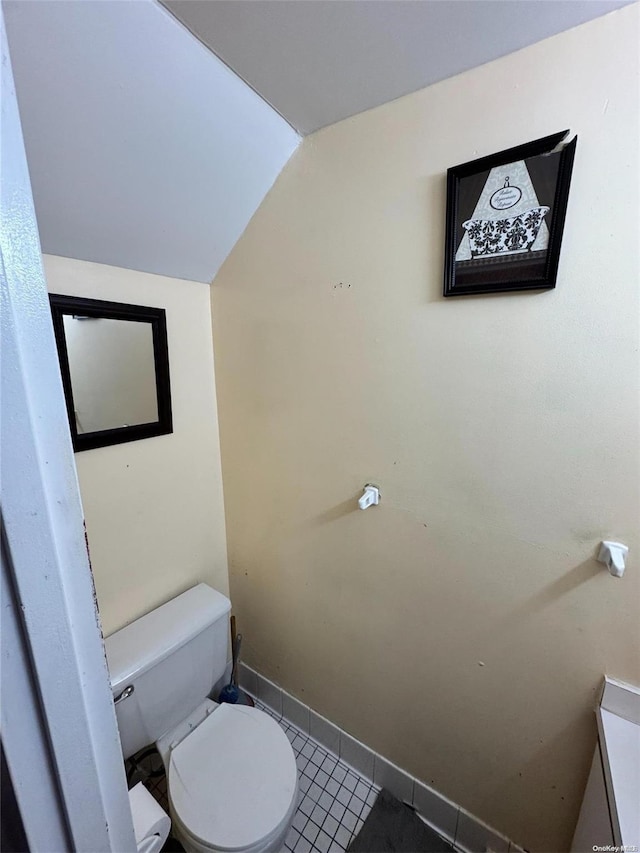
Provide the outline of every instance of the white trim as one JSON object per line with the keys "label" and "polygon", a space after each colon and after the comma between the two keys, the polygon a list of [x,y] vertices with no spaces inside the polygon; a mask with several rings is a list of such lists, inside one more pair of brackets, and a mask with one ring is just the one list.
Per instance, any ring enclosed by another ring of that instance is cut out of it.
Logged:
{"label": "white trim", "polygon": [[[30,666],[20,624],[19,607],[10,584],[9,556],[6,552],[3,539],[1,560],[2,640],[2,717],[3,746],[13,782],[15,795],[21,814],[30,816],[23,822],[31,850],[70,850],[70,838],[51,760],[47,735],[36,694],[30,676]],[[37,778],[39,784],[29,784]]]}
{"label": "white trim", "polygon": [[[17,719],[11,708],[17,696],[3,692],[2,736],[16,797],[32,852],[71,849],[88,853],[136,850],[121,751],[86,547],[81,506],[41,258],[38,235],[2,13],[0,9],[1,64],[0,261],[2,265],[0,330],[2,349],[2,511],[6,555],[2,565],[4,591],[14,605],[3,640],[3,660],[9,662],[7,688],[26,691],[30,680],[32,697],[23,718]],[[51,776],[41,781],[34,768],[23,767],[29,736],[42,744],[46,736],[51,764]],[[47,804],[44,819],[32,812],[28,788],[35,787]],[[54,837],[60,840],[65,816],[71,843],[54,849]],[[42,822],[51,828],[46,845],[41,838]],[[56,802],[53,780],[57,782],[60,799]],[[17,645],[21,634],[25,645]]]}

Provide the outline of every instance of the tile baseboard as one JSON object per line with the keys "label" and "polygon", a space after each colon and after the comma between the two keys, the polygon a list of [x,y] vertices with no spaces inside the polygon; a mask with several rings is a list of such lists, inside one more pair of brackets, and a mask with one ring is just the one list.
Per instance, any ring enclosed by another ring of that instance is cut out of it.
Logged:
{"label": "tile baseboard", "polygon": [[239,683],[243,689],[298,727],[375,785],[387,788],[392,794],[412,807],[426,823],[463,853],[485,853],[489,851],[504,853],[522,853],[522,849],[512,841],[416,778],[407,773],[296,698],[242,662],[239,668]]}

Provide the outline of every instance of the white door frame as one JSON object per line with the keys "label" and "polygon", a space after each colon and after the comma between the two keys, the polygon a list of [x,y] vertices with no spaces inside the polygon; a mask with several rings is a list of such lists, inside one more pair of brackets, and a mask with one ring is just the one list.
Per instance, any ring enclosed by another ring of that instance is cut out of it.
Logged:
{"label": "white door frame", "polygon": [[83,526],[83,516],[41,258],[41,253],[2,12],[0,7],[1,66],[0,167],[1,390],[2,592],[2,744],[31,853],[132,851],[136,849],[120,745]]}

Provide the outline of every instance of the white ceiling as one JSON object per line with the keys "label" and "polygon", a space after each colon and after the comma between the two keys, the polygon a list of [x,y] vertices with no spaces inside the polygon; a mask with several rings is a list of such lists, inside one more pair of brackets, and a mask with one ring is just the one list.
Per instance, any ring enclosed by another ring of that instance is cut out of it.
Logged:
{"label": "white ceiling", "polygon": [[631,2],[627,0],[257,0],[165,0],[167,6],[188,25],[184,26],[155,0],[2,0],[43,252],[193,280],[211,281],[300,140],[293,128],[306,133],[516,49]]}
{"label": "white ceiling", "polygon": [[514,51],[620,7],[632,0],[161,0],[197,36],[299,131],[304,134]]}
{"label": "white ceiling", "polygon": [[4,0],[3,7],[43,252],[199,281],[211,281],[300,140],[288,124],[154,0],[95,2],[91,0]]}

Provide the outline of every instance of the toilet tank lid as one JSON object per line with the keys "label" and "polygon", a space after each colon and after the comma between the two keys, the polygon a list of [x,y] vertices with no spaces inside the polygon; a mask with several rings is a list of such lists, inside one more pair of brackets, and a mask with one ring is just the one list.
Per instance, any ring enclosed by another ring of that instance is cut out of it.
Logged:
{"label": "toilet tank lid", "polygon": [[161,661],[229,612],[231,604],[228,598],[205,584],[201,583],[115,632],[105,640],[106,653],[114,696],[136,678]]}

